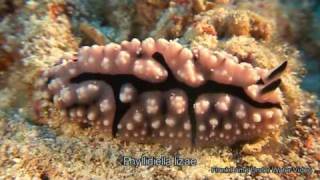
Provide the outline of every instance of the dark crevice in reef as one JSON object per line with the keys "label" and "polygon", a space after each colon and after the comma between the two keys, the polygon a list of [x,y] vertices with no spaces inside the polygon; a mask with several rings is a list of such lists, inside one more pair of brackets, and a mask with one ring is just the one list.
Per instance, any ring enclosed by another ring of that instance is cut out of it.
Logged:
{"label": "dark crevice in reef", "polygon": [[131,83],[136,89],[139,94],[150,91],[160,91],[164,92],[173,89],[179,89],[185,92],[188,98],[188,109],[191,121],[192,127],[192,142],[194,145],[196,134],[196,124],[195,115],[193,109],[193,105],[197,97],[202,94],[207,93],[226,93],[239,98],[253,106],[257,108],[281,108],[280,104],[266,103],[260,103],[253,100],[246,94],[243,88],[231,85],[227,85],[218,83],[213,81],[208,81],[204,84],[198,87],[191,87],[177,80],[176,80],[174,76],[165,62],[164,57],[159,53],[155,53],[152,57],[164,66],[168,72],[168,76],[166,81],[158,83],[152,83],[139,79],[134,76],[130,75],[112,75],[106,74],[88,73],[84,73],[72,79],[71,78],[71,83],[78,83],[89,80],[99,80],[103,81],[107,83],[113,88],[116,105],[116,109],[112,133],[114,137],[117,133],[117,126],[123,116],[129,108],[131,104],[126,104],[122,103],[119,99],[119,94],[121,86],[126,83]]}

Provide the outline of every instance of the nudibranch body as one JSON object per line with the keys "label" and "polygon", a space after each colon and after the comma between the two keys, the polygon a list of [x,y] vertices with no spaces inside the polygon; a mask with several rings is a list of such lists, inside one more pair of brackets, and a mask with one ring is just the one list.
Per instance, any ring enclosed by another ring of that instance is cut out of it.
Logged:
{"label": "nudibranch body", "polygon": [[104,46],[81,47],[75,59],[61,62],[45,71],[37,83],[37,87],[41,93],[41,98],[37,100],[38,108],[43,106],[49,102],[53,102],[68,119],[96,127],[108,134],[126,141],[132,141],[140,143],[158,143],[175,147],[185,147],[196,146],[205,147],[220,144],[230,145],[242,141],[250,141],[275,131],[283,123],[284,118],[281,106],[282,96],[279,87],[281,81],[279,77],[286,67],[287,61],[272,70],[255,67],[248,63],[239,61],[236,57],[223,51],[211,51],[202,47],[195,48],[191,50],[174,41],[148,38],[142,42],[136,39],[130,41],[124,41],[120,44],[111,43]]}

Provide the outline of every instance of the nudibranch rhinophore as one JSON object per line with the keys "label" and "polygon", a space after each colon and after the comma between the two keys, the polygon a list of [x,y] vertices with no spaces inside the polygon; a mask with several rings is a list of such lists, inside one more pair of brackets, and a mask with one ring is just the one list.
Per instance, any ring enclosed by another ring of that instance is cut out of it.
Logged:
{"label": "nudibranch rhinophore", "polygon": [[102,46],[82,47],[74,59],[61,61],[56,65],[44,71],[36,84],[38,91],[41,95],[36,101],[35,109],[39,116],[42,107],[51,102],[60,109],[63,115],[71,121],[87,124],[96,128],[108,134],[126,141],[131,141],[141,143],[158,143],[176,148],[193,146],[200,147],[206,147],[218,144],[231,145],[238,142],[250,141],[276,131],[285,120],[281,106],[282,102],[282,96],[279,86],[281,82],[280,75],[285,70],[287,65],[286,61],[271,70],[260,68],[245,62],[239,62],[238,58],[223,51],[212,51],[203,47],[187,48],[175,41],[149,38],[141,42],[137,38],[130,41],[124,41],[119,44],[112,43]]}

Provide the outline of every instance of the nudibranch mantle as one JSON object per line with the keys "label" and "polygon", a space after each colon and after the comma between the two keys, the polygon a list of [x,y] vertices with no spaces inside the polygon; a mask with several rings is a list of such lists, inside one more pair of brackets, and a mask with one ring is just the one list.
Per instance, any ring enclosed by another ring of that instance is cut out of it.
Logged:
{"label": "nudibranch mantle", "polygon": [[149,38],[141,42],[137,39],[121,42],[120,44],[112,43],[102,46],[82,47],[73,59],[60,62],[42,73],[36,84],[36,88],[41,95],[36,99],[35,108],[37,113],[41,118],[41,109],[50,102],[60,109],[63,115],[71,121],[87,124],[97,128],[106,133],[122,140],[143,143],[159,143],[177,148],[194,146],[199,147],[206,147],[218,144],[231,145],[238,142],[249,141],[262,137],[277,130],[284,121],[284,116],[281,108],[282,100],[282,94],[279,88],[281,82],[280,75],[285,70],[287,65],[286,61],[271,70],[256,67],[246,62],[239,62],[238,58],[223,51],[212,51],[203,47],[198,47],[191,50],[183,46],[176,41]]}

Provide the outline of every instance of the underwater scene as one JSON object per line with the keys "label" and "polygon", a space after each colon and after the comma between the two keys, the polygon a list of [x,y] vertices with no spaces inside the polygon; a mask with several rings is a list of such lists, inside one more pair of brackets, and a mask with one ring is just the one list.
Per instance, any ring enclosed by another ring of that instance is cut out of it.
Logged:
{"label": "underwater scene", "polygon": [[0,179],[42,180],[67,179],[102,180],[138,179],[155,180],[263,180],[320,179],[320,2],[316,0],[21,0],[0,0]]}

